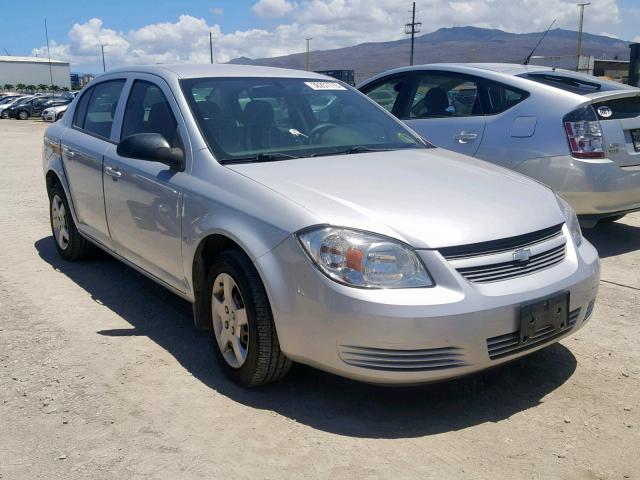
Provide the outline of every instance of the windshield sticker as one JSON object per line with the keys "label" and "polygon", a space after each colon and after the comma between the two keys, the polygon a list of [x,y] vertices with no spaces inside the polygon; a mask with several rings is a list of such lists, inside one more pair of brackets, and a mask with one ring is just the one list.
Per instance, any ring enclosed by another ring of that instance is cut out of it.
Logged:
{"label": "windshield sticker", "polygon": [[335,82],[304,82],[307,86],[314,90],[346,90],[346,88],[339,84]]}

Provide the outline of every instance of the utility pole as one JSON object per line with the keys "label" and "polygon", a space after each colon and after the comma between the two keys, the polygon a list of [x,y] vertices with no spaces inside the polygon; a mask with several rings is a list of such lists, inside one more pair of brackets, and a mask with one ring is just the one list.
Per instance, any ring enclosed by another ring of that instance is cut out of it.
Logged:
{"label": "utility pole", "polygon": [[209,37],[210,43],[209,41],[210,51],[210,63],[212,64],[214,63],[213,56],[213,43],[212,32],[209,32]]}
{"label": "utility pole", "polygon": [[310,41],[313,39],[311,38],[312,37],[304,39],[306,40],[306,52],[305,69],[306,71],[310,71],[311,66],[310,49]]}
{"label": "utility pole", "polygon": [[52,68],[50,52],[49,41],[47,24],[46,17],[44,20],[45,27],[45,31],[47,46],[48,59],[50,75],[50,82],[51,90],[53,90],[53,83]]}
{"label": "utility pole", "polygon": [[412,18],[411,23],[405,24],[405,34],[411,35],[411,42],[410,65],[412,66],[414,63],[414,46],[415,34],[420,32],[421,22],[416,22],[415,16],[416,14],[416,4],[417,3],[413,2],[412,7]]}
{"label": "utility pole", "polygon": [[105,58],[104,51],[104,44],[101,44],[102,61],[103,67],[103,72],[107,71],[106,70]]}
{"label": "utility pole", "polygon": [[580,11],[579,30],[578,35],[577,58],[577,66],[576,70],[579,71],[580,69],[580,59],[582,48],[582,38],[583,30],[584,14],[584,10],[585,6],[588,6],[592,3],[586,2],[588,3],[579,3],[576,5],[580,7]]}

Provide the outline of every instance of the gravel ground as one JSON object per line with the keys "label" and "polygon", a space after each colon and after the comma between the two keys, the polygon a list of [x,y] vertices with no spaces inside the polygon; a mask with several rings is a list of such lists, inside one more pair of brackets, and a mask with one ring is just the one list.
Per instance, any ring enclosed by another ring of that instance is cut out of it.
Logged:
{"label": "gravel ground", "polygon": [[40,154],[44,124],[36,121],[1,120],[0,233],[4,246],[0,253],[0,479],[256,478],[589,479],[640,479],[640,213],[586,234],[600,252],[603,265],[601,291],[592,321],[575,336],[505,367],[452,382],[413,388],[385,388],[356,383],[298,365],[286,381],[260,390],[244,391],[225,380],[216,365],[208,338],[193,330],[189,305],[105,254],[84,263],[67,263],[57,258],[50,232]]}

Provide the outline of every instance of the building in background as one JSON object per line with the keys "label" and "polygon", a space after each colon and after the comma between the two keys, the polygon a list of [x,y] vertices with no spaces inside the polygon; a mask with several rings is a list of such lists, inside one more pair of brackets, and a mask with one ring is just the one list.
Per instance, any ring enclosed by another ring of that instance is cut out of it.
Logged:
{"label": "building in background", "polygon": [[73,90],[77,90],[81,88],[80,85],[80,74],[76,73],[70,73],[70,77],[71,89]]}
{"label": "building in background", "polygon": [[80,77],[80,88],[84,87],[87,84],[92,81],[95,77],[95,75],[91,74],[85,74]]}
{"label": "building in background", "polygon": [[45,58],[37,57],[0,56],[0,87],[8,84],[13,86],[21,84],[26,85],[57,85],[60,89],[71,87],[69,63],[57,60],[49,60]]}

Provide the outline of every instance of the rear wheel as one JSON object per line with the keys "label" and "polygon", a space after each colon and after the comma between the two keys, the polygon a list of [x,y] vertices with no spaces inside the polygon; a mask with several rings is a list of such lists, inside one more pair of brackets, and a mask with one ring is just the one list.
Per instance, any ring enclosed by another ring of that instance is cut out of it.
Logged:
{"label": "rear wheel", "polygon": [[50,217],[52,232],[56,247],[59,254],[63,259],[71,261],[80,260],[91,256],[95,251],[96,247],[86,239],[80,235],[74,223],[64,191],[60,185],[56,184],[50,189]]}
{"label": "rear wheel", "polygon": [[21,120],[25,120],[29,118],[29,114],[27,111],[23,110],[22,110],[18,112],[18,118]]}
{"label": "rear wheel", "polygon": [[214,348],[218,362],[226,375],[236,383],[244,387],[254,387],[277,381],[284,377],[292,364],[281,351],[268,299],[263,285],[255,268],[249,259],[241,251],[233,250],[222,253],[212,266],[209,272],[207,286],[207,300],[209,319],[212,328]]}

